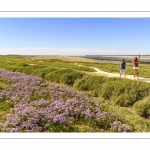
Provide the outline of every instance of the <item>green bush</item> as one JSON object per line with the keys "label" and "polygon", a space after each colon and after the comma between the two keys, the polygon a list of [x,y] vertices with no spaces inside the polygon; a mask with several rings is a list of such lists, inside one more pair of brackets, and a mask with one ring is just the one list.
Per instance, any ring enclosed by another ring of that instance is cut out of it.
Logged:
{"label": "green bush", "polygon": [[94,96],[98,97],[100,94],[100,90],[103,88],[101,87],[104,82],[106,82],[107,78],[103,76],[93,76],[88,75],[84,76],[81,80],[79,80],[74,84],[74,88],[77,90],[82,91],[89,91],[92,96]]}
{"label": "green bush", "polygon": [[126,107],[130,106],[134,104],[135,101],[136,103],[136,98],[134,94],[132,95],[125,93],[119,96],[114,98],[115,105],[116,103],[117,105]]}
{"label": "green bush", "polygon": [[14,72],[17,72],[15,71],[19,68],[15,67],[12,67],[10,70]]}
{"label": "green bush", "polygon": [[0,84],[0,91],[4,89],[3,88]]}
{"label": "green bush", "polygon": [[16,72],[24,72],[25,68],[24,67],[20,67],[16,69]]}
{"label": "green bush", "polygon": [[84,73],[70,69],[61,69],[54,71],[49,74],[45,76],[45,79],[50,81],[53,82],[65,84],[69,85],[73,85],[74,84],[76,80],[81,79],[83,77]]}
{"label": "green bush", "polygon": [[42,78],[45,79],[45,76],[53,71],[60,69],[57,67],[47,67],[39,70],[37,75]]}
{"label": "green bush", "polygon": [[101,94],[102,98],[107,99],[105,100],[110,100],[113,94],[114,86],[112,83],[107,84],[109,83],[104,83],[102,87]]}
{"label": "green bush", "polygon": [[87,76],[78,81],[77,82],[74,86],[76,90],[83,91],[89,91],[92,96],[96,96],[96,97],[100,96],[102,98],[106,100],[110,100],[114,102],[116,104],[122,106],[127,106],[125,107],[131,106],[137,101],[144,97],[148,96],[148,95],[150,91],[150,84],[148,83],[137,81],[133,81],[128,79],[112,78],[97,76]]}
{"label": "green bush", "polygon": [[134,105],[135,106],[133,106],[138,115],[140,115],[142,117],[149,118],[150,116],[150,96],[148,97],[145,98],[145,99],[137,101]]}
{"label": "green bush", "polygon": [[116,103],[115,104],[122,106],[127,106],[125,107],[131,106],[137,101],[143,98],[149,94],[150,90],[150,84],[147,83],[134,81],[130,80],[124,80],[126,79],[118,80],[120,79],[116,80],[113,84],[114,86],[115,84],[112,96],[112,100]]}
{"label": "green bush", "polygon": [[82,71],[91,72],[95,72],[95,70],[91,68],[84,66],[79,66],[71,65],[73,66],[69,66],[69,68],[73,68],[75,70]]}
{"label": "green bush", "polygon": [[26,66],[22,67],[17,67],[19,68],[15,71],[20,72],[32,75],[37,75],[38,72],[45,67],[47,66],[36,66],[38,65],[30,66],[31,65],[28,66],[24,67]]}
{"label": "green bush", "polygon": [[20,66],[27,67],[25,66],[29,66],[29,64],[25,63],[21,63]]}

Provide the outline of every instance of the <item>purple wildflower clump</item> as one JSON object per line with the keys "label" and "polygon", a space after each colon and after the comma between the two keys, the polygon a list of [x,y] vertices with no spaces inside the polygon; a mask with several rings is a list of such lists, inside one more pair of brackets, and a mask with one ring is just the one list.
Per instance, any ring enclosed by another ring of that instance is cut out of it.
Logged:
{"label": "purple wildflower clump", "polygon": [[131,132],[131,128],[125,124],[123,124],[119,121],[114,121],[111,125],[111,130],[118,132]]}
{"label": "purple wildflower clump", "polygon": [[77,92],[71,88],[70,88],[56,84],[48,83],[42,79],[37,77],[24,74],[16,72],[12,72],[4,70],[0,70],[0,77],[7,81],[11,83],[11,87],[5,91],[4,90],[0,91],[0,99],[6,100],[6,102],[14,102],[14,107],[10,109],[10,113],[6,117],[6,121],[1,124],[2,128],[4,132],[76,132],[76,125],[83,124],[87,125],[94,128],[98,128],[100,132],[112,131],[116,132],[126,132],[131,131],[130,127],[118,121],[117,116],[113,115],[110,113],[102,111],[100,103],[88,95],[81,92]]}

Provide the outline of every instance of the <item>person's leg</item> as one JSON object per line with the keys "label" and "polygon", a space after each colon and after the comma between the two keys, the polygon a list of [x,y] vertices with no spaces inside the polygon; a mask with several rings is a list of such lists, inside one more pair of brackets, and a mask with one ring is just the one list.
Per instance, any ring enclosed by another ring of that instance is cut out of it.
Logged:
{"label": "person's leg", "polygon": [[134,78],[135,80],[135,76],[136,72],[134,68],[133,72],[134,70]]}
{"label": "person's leg", "polygon": [[137,79],[139,79],[138,74],[138,68],[137,71]]}
{"label": "person's leg", "polygon": [[136,76],[138,80],[138,69],[135,69],[135,78]]}
{"label": "person's leg", "polygon": [[124,74],[124,77],[126,77],[126,71]]}
{"label": "person's leg", "polygon": [[120,71],[120,79],[122,74]]}
{"label": "person's leg", "polygon": [[121,79],[122,70],[120,70],[120,77]]}
{"label": "person's leg", "polygon": [[124,77],[126,77],[126,68],[124,71]]}
{"label": "person's leg", "polygon": [[135,69],[135,77],[137,77],[137,69]]}

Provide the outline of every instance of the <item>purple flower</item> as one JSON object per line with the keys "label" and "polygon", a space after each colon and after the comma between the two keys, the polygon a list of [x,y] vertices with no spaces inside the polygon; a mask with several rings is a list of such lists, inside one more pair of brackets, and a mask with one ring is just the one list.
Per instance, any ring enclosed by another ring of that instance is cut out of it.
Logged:
{"label": "purple flower", "polygon": [[[4,90],[0,91],[0,99],[6,100],[6,102],[14,102],[14,107],[10,109],[10,113],[6,117],[6,121],[1,121],[0,127],[1,125],[4,132],[44,132],[46,131],[51,132],[67,130],[68,129],[72,131],[75,124],[80,124],[84,122],[88,127],[92,121],[99,126],[103,123],[104,124],[108,122],[111,126],[110,130],[120,132],[126,132],[131,131],[130,127],[117,120],[117,115],[102,111],[100,103],[94,99],[90,97],[87,93],[79,92],[74,91],[72,88],[68,88],[57,84],[47,83],[42,79],[34,76],[32,76],[17,72],[12,72],[4,70],[0,70],[0,77],[4,80],[11,83],[11,87],[7,89],[7,91]],[[106,131],[100,127],[99,130],[101,132]]]}

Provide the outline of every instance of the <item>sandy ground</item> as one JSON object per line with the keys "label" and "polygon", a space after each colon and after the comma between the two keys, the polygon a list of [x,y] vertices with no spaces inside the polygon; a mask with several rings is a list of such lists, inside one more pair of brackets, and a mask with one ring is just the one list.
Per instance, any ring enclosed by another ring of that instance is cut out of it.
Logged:
{"label": "sandy ground", "polygon": [[[120,78],[120,73],[112,73],[106,72],[94,67],[89,67],[92,68],[97,72],[92,72],[95,74],[101,75],[109,77],[116,77]],[[132,75],[126,75],[126,77],[124,77],[123,73],[121,76],[121,78],[126,78],[127,78],[132,80],[138,80],[137,78],[134,79],[134,76]],[[149,82],[150,84],[150,78],[145,78],[139,77],[139,80],[140,81]]]}
{"label": "sandy ground", "polygon": [[[42,59],[40,60],[45,59],[56,59],[68,61],[74,61],[87,62],[95,62],[95,60],[93,59],[84,58],[80,57],[66,56],[42,56],[44,57],[40,56],[36,56],[32,58],[31,56],[32,59],[40,59],[38,60]],[[27,58],[28,60],[28,57]]]}

